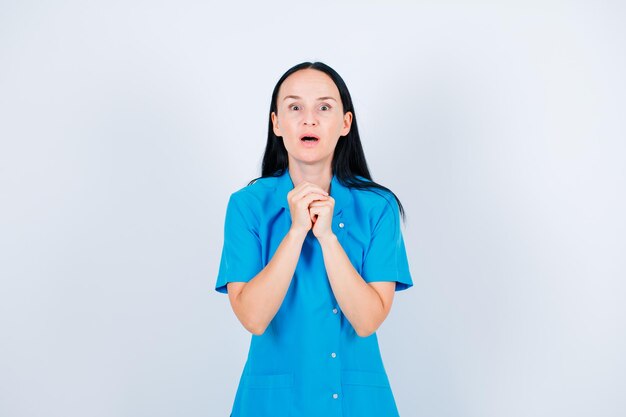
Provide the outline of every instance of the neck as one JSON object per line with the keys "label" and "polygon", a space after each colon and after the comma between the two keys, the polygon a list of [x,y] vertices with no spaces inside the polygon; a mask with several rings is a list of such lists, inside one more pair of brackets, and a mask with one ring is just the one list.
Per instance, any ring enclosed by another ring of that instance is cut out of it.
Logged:
{"label": "neck", "polygon": [[330,192],[330,185],[332,178],[332,168],[329,164],[323,165],[309,165],[294,163],[290,161],[288,169],[291,178],[295,187],[304,181],[312,183],[317,185],[327,192]]}

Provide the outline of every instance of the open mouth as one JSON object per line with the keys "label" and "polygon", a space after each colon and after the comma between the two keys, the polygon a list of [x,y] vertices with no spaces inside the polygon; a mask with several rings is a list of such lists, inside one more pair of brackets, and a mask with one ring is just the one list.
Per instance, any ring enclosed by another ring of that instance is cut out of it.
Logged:
{"label": "open mouth", "polygon": [[300,138],[301,141],[306,142],[316,142],[320,139],[315,134],[308,132],[306,133],[304,133]]}

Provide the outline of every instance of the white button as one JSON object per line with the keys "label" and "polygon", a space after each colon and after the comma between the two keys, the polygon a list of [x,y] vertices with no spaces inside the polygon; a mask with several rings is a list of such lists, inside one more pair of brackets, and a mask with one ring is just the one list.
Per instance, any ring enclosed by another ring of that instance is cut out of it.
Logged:
{"label": "white button", "polygon": [[338,398],[338,394],[336,393],[334,393],[333,396],[334,399],[337,399]]}
{"label": "white button", "polygon": [[334,313],[332,314],[337,314],[338,312],[337,308],[333,308],[332,312]]}
{"label": "white button", "polygon": [[332,352],[331,355],[332,358],[335,358],[336,357],[336,353],[334,352]]}
{"label": "white button", "polygon": [[339,225],[340,228],[343,228],[344,227],[344,223],[342,222],[340,222]]}

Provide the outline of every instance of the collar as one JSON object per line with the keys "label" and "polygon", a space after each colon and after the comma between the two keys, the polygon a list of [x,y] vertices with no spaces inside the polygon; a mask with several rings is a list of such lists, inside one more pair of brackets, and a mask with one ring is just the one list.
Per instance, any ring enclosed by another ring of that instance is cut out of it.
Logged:
{"label": "collar", "polygon": [[[333,215],[337,215],[343,211],[343,209],[351,204],[353,200],[350,189],[340,183],[335,174],[333,174],[330,185],[330,196],[332,196],[335,201],[334,211]],[[276,185],[275,189],[277,202],[280,206],[289,209],[289,205],[287,199],[287,194],[294,188],[294,184],[292,180],[288,169],[285,169],[282,175],[276,177]]]}

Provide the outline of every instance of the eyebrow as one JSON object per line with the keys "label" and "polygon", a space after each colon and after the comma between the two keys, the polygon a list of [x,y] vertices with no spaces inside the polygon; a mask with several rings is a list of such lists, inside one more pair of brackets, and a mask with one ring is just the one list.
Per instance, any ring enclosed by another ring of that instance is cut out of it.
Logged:
{"label": "eyebrow", "polygon": [[[337,101],[336,99],[330,96],[325,96],[323,97],[318,97],[317,100],[332,100]],[[301,99],[302,97],[294,95],[288,95],[282,100],[285,100],[290,98],[295,99]]]}

